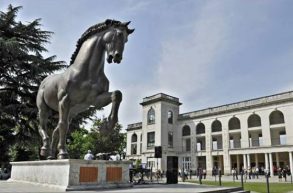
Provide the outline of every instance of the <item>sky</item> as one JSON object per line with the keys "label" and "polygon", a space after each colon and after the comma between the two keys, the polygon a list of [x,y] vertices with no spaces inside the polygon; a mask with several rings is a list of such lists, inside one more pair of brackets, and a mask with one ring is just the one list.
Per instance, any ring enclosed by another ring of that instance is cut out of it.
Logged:
{"label": "sky", "polygon": [[[54,32],[51,39],[51,44],[47,45],[48,51],[44,56],[56,55],[58,60],[69,62],[77,41],[81,35],[87,28],[108,18],[123,21],[131,21],[130,28],[135,28],[135,32],[130,36],[124,52],[123,61],[119,64],[106,64],[105,73],[110,82],[110,90],[121,90],[123,94],[123,100],[120,107],[119,120],[125,130],[128,124],[142,121],[142,108],[139,104],[143,98],[159,93],[163,93],[173,96],[178,97],[183,104],[180,108],[180,114],[202,109],[293,90],[293,0],[220,0],[210,0],[206,1],[196,0],[41,0],[0,0],[0,10],[4,12],[10,3],[14,6],[24,6],[18,15],[18,20],[28,22],[41,17],[42,29]],[[108,116],[110,106],[98,113],[98,117]]]}

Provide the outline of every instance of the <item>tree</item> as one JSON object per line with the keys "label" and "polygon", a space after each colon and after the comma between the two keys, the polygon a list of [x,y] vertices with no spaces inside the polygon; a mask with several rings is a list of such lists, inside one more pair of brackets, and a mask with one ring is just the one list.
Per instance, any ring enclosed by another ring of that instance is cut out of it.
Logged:
{"label": "tree", "polygon": [[68,145],[68,150],[70,158],[77,159],[83,159],[84,155],[86,154],[87,150],[93,150],[94,148],[94,139],[89,133],[86,129],[82,128],[81,129],[73,131],[68,139],[69,140]]}
{"label": "tree", "polygon": [[126,137],[125,133],[121,133],[121,125],[117,124],[113,131],[104,132],[100,132],[99,129],[103,122],[101,119],[96,119],[89,133],[86,129],[77,130],[71,133],[69,140],[68,148],[69,154],[71,158],[79,159],[83,159],[83,156],[86,154],[87,150],[91,150],[94,154],[103,153],[111,153],[115,154],[117,153],[121,155],[123,153],[126,146]]}
{"label": "tree", "polygon": [[55,61],[55,56],[44,58],[41,54],[48,50],[43,46],[48,43],[52,32],[41,30],[40,18],[26,24],[16,20],[18,11],[22,8],[21,6],[15,7],[9,4],[7,12],[0,12],[0,151],[1,153],[0,162],[4,162],[8,160],[8,150],[17,140],[15,150],[31,152],[36,151],[33,149],[25,149],[36,145],[40,145],[40,141],[38,133],[37,108],[35,102],[38,89],[40,82],[48,75],[65,67],[65,63],[61,61]]}
{"label": "tree", "polygon": [[99,129],[103,123],[104,120],[98,119],[96,120],[95,120],[93,125],[92,132],[89,134],[92,135],[95,140],[95,150],[94,148],[95,153],[111,153],[109,152],[117,153],[121,155],[123,152],[126,146],[126,137],[125,133],[121,133],[122,125],[118,124],[116,124],[116,125],[112,131],[102,132],[101,133]]}

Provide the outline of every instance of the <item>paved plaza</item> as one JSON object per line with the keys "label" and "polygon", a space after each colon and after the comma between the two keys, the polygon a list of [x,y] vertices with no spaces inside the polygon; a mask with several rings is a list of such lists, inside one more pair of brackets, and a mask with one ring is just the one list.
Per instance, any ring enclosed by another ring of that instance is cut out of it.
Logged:
{"label": "paved plaza", "polygon": [[[104,190],[82,191],[74,191],[74,193],[80,193],[84,192],[88,193],[101,192],[107,193],[116,192],[126,193],[127,192],[131,193],[134,192],[142,192],[146,193],[150,192],[155,193],[165,192],[172,193],[194,193],[213,192],[213,193],[225,191],[224,190],[230,189],[232,188],[222,187],[217,187],[187,183],[180,183],[178,184],[173,184],[169,185],[163,184],[138,185],[132,188],[118,189]],[[41,192],[39,193],[48,192],[62,192],[61,190],[50,188],[45,186],[41,186],[28,183],[13,182],[7,181],[0,181],[0,193],[10,193],[14,192],[31,193],[36,193]]]}

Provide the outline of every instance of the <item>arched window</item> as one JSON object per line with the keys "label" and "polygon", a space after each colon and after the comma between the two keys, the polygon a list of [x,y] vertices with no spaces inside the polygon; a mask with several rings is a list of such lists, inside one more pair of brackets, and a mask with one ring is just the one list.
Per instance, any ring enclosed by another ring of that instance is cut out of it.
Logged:
{"label": "arched window", "polygon": [[260,116],[256,114],[253,114],[249,116],[248,121],[248,128],[254,127],[258,127],[261,126],[261,120]]}
{"label": "arched window", "polygon": [[182,136],[190,136],[190,127],[187,125],[185,125],[182,130]]}
{"label": "arched window", "polygon": [[173,124],[173,112],[172,111],[168,111],[168,122],[169,124]]}
{"label": "arched window", "polygon": [[148,124],[154,124],[155,122],[155,111],[151,106],[151,108],[148,112]]}
{"label": "arched window", "polygon": [[196,127],[196,134],[204,134],[205,132],[205,125],[203,123],[199,123]]}
{"label": "arched window", "polygon": [[222,131],[222,125],[220,121],[219,120],[215,120],[212,124],[212,132],[217,132]]}
{"label": "arched window", "polygon": [[240,120],[238,118],[234,117],[230,119],[229,122],[229,130],[233,130],[240,129]]}
{"label": "arched window", "polygon": [[134,133],[131,138],[131,153],[132,155],[136,155],[137,153],[137,135]]}
{"label": "arched window", "polygon": [[137,142],[137,135],[135,133],[132,135],[131,142],[134,143],[132,142]]}
{"label": "arched window", "polygon": [[278,110],[276,110],[272,112],[269,117],[270,121],[270,125],[278,124],[282,124],[286,121],[284,121],[284,116],[282,112]]}

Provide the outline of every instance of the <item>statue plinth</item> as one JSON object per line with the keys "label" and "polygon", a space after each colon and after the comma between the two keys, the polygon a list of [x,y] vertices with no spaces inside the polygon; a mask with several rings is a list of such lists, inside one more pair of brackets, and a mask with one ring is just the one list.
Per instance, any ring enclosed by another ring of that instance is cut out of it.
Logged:
{"label": "statue plinth", "polygon": [[10,180],[15,181],[26,182],[46,186],[63,190],[67,191],[70,190],[89,190],[109,188],[129,187],[133,186],[129,182],[129,167],[130,161],[114,161],[92,160],[88,161],[86,160],[68,159],[63,160],[56,160],[34,161],[16,162],[12,162],[12,171]]}

